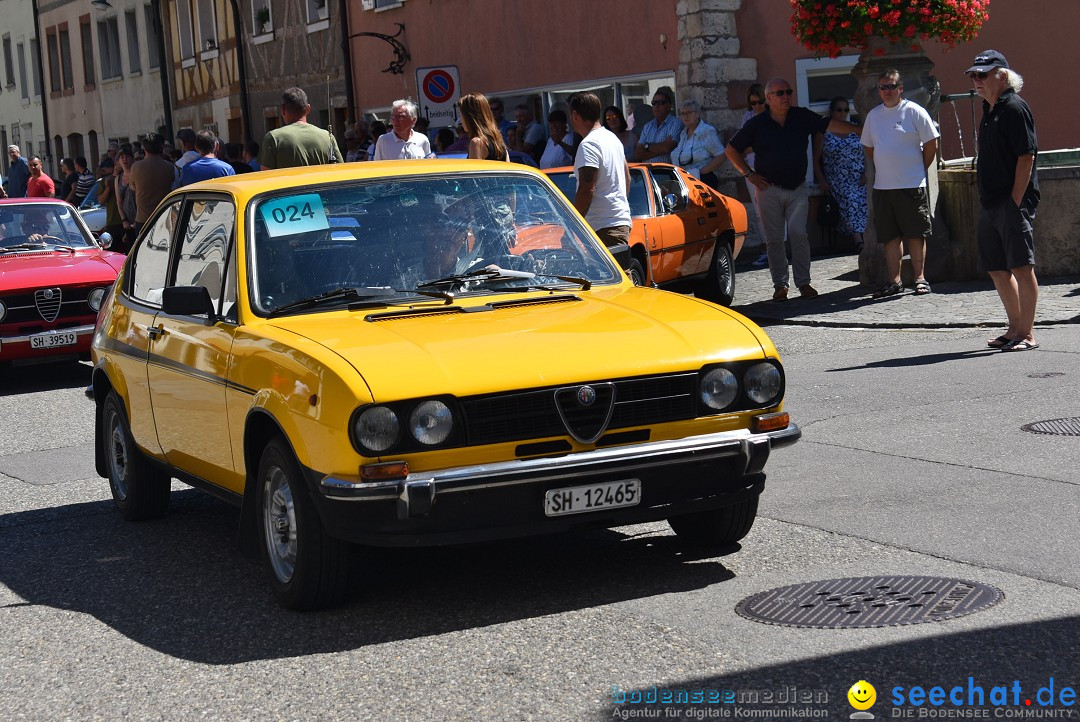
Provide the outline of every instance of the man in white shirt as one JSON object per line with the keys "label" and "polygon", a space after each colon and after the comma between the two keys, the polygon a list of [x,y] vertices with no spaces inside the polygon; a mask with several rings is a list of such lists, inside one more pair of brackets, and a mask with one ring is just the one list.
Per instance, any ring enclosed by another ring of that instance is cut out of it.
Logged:
{"label": "man in white shirt", "polygon": [[575,159],[574,168],[578,183],[574,205],[624,269],[629,267],[630,260],[629,237],[632,221],[628,198],[630,178],[623,145],[619,138],[601,124],[602,106],[598,97],[590,92],[582,92],[570,97],[569,104],[572,129],[583,137]]}
{"label": "man in white shirt", "polygon": [[895,295],[903,291],[900,274],[902,252],[901,241],[906,241],[915,280],[915,295],[929,294],[931,289],[924,276],[926,240],[932,233],[927,172],[936,155],[939,134],[927,111],[917,104],[902,98],[903,86],[898,69],[887,69],[878,77],[878,90],[884,104],[875,107],[867,115],[860,139],[876,169],[873,197],[875,227],[879,242],[883,243],[888,275],[887,284],[872,295],[876,298]]}
{"label": "man in white shirt", "polygon": [[434,157],[428,137],[413,130],[417,119],[417,106],[409,100],[399,99],[393,103],[391,113],[392,132],[383,133],[377,140],[373,160],[420,159]]}
{"label": "man in white shirt", "polygon": [[174,163],[180,170],[188,163],[201,157],[199,152],[195,148],[196,132],[191,128],[181,128],[177,134],[177,140],[179,140],[184,152],[180,158]]}

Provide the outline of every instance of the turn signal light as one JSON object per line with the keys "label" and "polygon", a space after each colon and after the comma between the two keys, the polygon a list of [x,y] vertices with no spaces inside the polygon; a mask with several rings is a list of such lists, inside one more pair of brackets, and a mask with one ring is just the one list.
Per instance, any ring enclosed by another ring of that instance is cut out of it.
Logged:
{"label": "turn signal light", "polygon": [[383,481],[405,479],[409,473],[409,468],[406,462],[399,461],[397,462],[387,462],[361,466],[360,469],[360,477],[366,481]]}
{"label": "turn signal light", "polygon": [[758,433],[787,428],[790,422],[788,412],[777,412],[752,417],[751,422],[751,429],[754,433]]}

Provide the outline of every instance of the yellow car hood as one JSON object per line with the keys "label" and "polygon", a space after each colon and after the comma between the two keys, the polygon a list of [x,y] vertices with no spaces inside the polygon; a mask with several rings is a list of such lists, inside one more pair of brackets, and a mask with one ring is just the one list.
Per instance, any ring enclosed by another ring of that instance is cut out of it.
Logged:
{"label": "yellow car hood", "polygon": [[[651,289],[634,289],[556,295],[567,300],[540,305],[510,306],[476,312],[433,314],[448,308],[437,303],[421,305],[433,315],[407,315],[394,308],[301,315],[272,320],[273,325],[305,337],[344,357],[362,376],[377,402],[447,393],[459,396],[690,370],[715,362],[766,356],[752,323],[731,311],[687,297]],[[460,306],[468,308],[507,300],[505,296],[488,296],[481,299],[461,299]],[[552,299],[545,294],[531,294],[529,300]]]}

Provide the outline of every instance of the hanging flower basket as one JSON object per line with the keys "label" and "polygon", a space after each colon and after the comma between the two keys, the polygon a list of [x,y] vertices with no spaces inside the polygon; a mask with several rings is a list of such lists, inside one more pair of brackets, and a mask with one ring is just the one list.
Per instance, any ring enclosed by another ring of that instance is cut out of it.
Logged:
{"label": "hanging flower basket", "polygon": [[793,36],[808,49],[820,56],[838,57],[845,47],[865,50],[871,37],[883,38],[894,44],[918,50],[920,42],[935,38],[950,49],[958,43],[972,40],[988,17],[990,0],[790,0],[793,10],[791,20]]}

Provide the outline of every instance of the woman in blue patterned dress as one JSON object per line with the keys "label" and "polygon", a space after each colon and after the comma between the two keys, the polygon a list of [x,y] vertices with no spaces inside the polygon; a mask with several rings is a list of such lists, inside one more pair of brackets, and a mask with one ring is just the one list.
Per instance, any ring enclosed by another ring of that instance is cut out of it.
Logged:
{"label": "woman in blue patterned dress", "polygon": [[[865,156],[858,136],[854,131],[842,137],[828,132],[814,136],[814,160],[815,182],[827,193],[831,193],[836,199],[840,210],[841,220],[839,231],[853,236],[858,252],[863,248],[863,235],[868,221],[865,169]],[[842,96],[837,96],[830,101],[829,119],[849,119],[849,100]]]}

